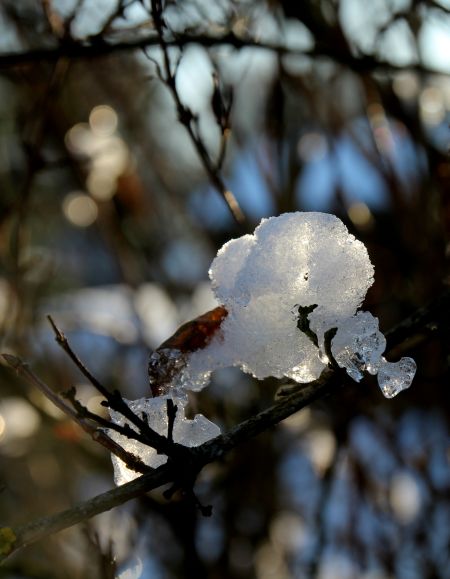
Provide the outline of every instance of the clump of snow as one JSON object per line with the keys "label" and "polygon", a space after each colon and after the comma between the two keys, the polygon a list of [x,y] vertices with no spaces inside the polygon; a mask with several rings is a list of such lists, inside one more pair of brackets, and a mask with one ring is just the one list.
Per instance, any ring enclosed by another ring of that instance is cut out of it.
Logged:
{"label": "clump of snow", "polygon": [[[202,415],[198,414],[191,420],[185,418],[185,406],[188,400],[182,397],[166,396],[161,396],[156,398],[143,398],[131,401],[125,400],[130,409],[137,415],[141,417],[144,412],[150,427],[161,435],[167,436],[168,430],[167,399],[171,398],[177,407],[173,431],[173,441],[189,447],[198,446],[220,434],[220,428]],[[156,450],[135,440],[129,438],[109,429],[107,434],[124,449],[138,457],[148,466],[155,468],[167,462],[167,456],[158,454]],[[123,461],[116,456],[112,454],[112,460],[114,468],[114,479],[116,485],[121,485],[134,479],[140,475],[127,467]],[[128,424],[132,429],[137,430],[134,426],[118,412],[110,409],[111,422],[122,426]]]}
{"label": "clump of snow", "polygon": [[344,224],[335,216],[322,213],[291,213],[263,220],[252,235],[246,235],[225,244],[219,251],[209,271],[213,289],[217,298],[228,310],[228,317],[222,322],[221,331],[206,348],[191,354],[188,367],[183,374],[185,387],[195,389],[201,388],[205,381],[197,381],[196,376],[203,371],[221,366],[238,366],[258,378],[287,376],[299,382],[308,382],[318,378],[326,363],[319,358],[317,347],[297,328],[298,315],[295,311],[296,306],[318,305],[309,316],[311,327],[316,333],[323,350],[324,332],[354,314],[360,305],[373,281],[373,268],[364,245],[348,232]]}
{"label": "clump of snow", "polygon": [[[325,333],[332,328],[338,328],[330,350],[337,361],[355,381],[360,381],[365,371],[375,375],[381,366],[386,369],[382,357],[387,342],[378,328],[378,320],[366,311],[356,313],[373,281],[374,270],[364,245],[352,235],[338,218],[330,214],[297,212],[262,220],[253,235],[246,235],[228,242],[219,250],[209,272],[213,289],[218,301],[226,307],[229,315],[223,320],[220,330],[206,347],[191,354],[178,379],[181,386],[187,389],[200,390],[208,383],[211,371],[219,367],[236,366],[258,378],[286,376],[298,382],[309,382],[319,377],[329,360],[325,353]],[[414,374],[412,367],[407,371],[402,363],[403,375],[399,370],[397,377],[403,387],[387,388],[383,372],[382,392],[397,392],[409,386]],[[299,329],[299,308],[309,308],[308,323],[315,340]]]}

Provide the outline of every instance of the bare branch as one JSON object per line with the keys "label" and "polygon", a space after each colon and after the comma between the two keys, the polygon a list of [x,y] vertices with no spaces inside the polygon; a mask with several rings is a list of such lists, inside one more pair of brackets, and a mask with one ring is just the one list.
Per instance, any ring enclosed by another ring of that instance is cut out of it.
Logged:
{"label": "bare branch", "polygon": [[[138,428],[140,434],[139,439],[142,443],[147,444],[163,454],[170,456],[177,453],[176,445],[165,437],[160,435],[150,427],[148,423],[135,414],[126,403],[118,391],[111,392],[100,383],[100,382],[87,368],[72,349],[64,333],[59,329],[50,315],[47,315],[48,319],[53,329],[57,343],[67,353],[70,358],[82,373],[91,383],[106,399],[106,405],[120,413]],[[126,436],[133,437],[131,432],[126,429],[127,433]]]}
{"label": "bare branch", "polygon": [[[229,432],[205,443],[198,447],[186,448],[182,463],[174,459],[150,474],[146,474],[131,482],[118,487],[63,512],[43,518],[15,530],[8,528],[0,529],[0,561],[22,547],[119,505],[148,491],[170,482],[175,482],[174,488],[179,488],[182,483],[191,482],[190,491],[198,474],[206,464],[222,458],[225,454],[244,442],[271,428],[286,418],[315,401],[323,398],[340,388],[344,381],[350,380],[341,372],[326,368],[319,379],[291,393],[270,407],[236,426]],[[449,331],[450,291],[446,289],[441,296],[423,308],[418,310],[395,329],[387,333],[389,340],[389,348],[404,351],[408,343],[405,339],[405,331],[409,328],[409,335],[428,337],[436,332]],[[5,541],[2,536],[11,537],[5,547]],[[11,357],[14,365],[17,358]]]}
{"label": "bare branch", "polygon": [[119,18],[124,17],[125,10],[132,4],[137,0],[118,0],[116,8],[107,18],[100,30],[100,31],[93,35],[89,36],[89,41],[103,40],[104,35],[108,34],[111,30],[111,27],[115,20]]}
{"label": "bare branch", "polygon": [[178,408],[174,403],[172,399],[168,398],[167,401],[167,409],[168,425],[168,429],[167,438],[171,441],[173,441],[173,430],[176,416]]}
{"label": "bare branch", "polygon": [[212,184],[224,200],[228,207],[233,218],[240,227],[246,225],[246,219],[234,195],[226,186],[220,173],[220,168],[223,163],[223,158],[225,154],[225,149],[228,136],[224,139],[224,130],[222,133],[222,138],[221,147],[218,164],[214,164],[200,135],[198,127],[198,120],[189,108],[184,105],[181,99],[176,86],[176,70],[172,71],[169,54],[169,46],[165,39],[164,32],[166,25],[163,18],[163,12],[161,0],[151,0],[151,12],[160,47],[162,51],[163,55],[164,77],[160,73],[160,77],[170,91],[174,100],[177,109],[179,122],[184,126],[200,158],[204,168]]}
{"label": "bare branch", "polygon": [[[240,424],[227,434],[216,438],[198,447],[184,449],[192,458],[181,465],[173,461],[159,468],[153,473],[145,475],[67,510],[38,520],[12,531],[17,538],[11,545],[8,553],[3,550],[3,559],[22,547],[87,519],[169,482],[175,481],[174,489],[180,488],[179,480],[195,479],[199,471],[208,463],[223,457],[230,450],[276,424],[288,416],[328,393],[337,385],[329,379],[333,371],[328,371],[317,381],[309,385],[307,389],[297,392],[257,415]],[[0,543],[0,561],[2,561],[2,549]],[[192,490],[192,486],[186,490]],[[181,467],[184,471],[180,472]]]}
{"label": "bare branch", "polygon": [[[324,58],[337,62],[351,69],[361,73],[383,72],[394,73],[408,70],[422,73],[447,75],[444,71],[429,68],[419,63],[413,63],[409,65],[399,65],[366,54],[352,55],[335,55],[332,50],[321,45],[311,49],[293,49],[284,45],[236,36],[232,31],[222,35],[192,34],[174,34],[172,39],[165,41],[167,47],[182,47],[193,44],[209,48],[224,46],[230,46],[237,49],[248,48],[272,52],[282,56],[287,55],[314,58]],[[137,50],[142,50],[160,45],[159,36],[152,34],[148,36],[116,42],[110,42],[92,43],[74,40],[70,42],[62,43],[52,48],[33,49],[23,52],[5,52],[0,55],[0,69],[4,69],[27,65],[39,62],[54,62],[61,58],[76,59],[87,59],[98,58],[112,53]]]}
{"label": "bare branch", "polygon": [[[0,528],[0,563],[10,555],[23,547],[88,519],[96,515],[109,510],[160,486],[171,480],[170,469],[164,466],[152,472],[79,504],[69,509],[51,516],[41,518],[14,530],[7,527]],[[11,538],[9,544],[2,543],[2,531],[9,530],[8,534]]]}
{"label": "bare branch", "polygon": [[[58,408],[71,419],[79,425],[94,440],[99,443],[112,453],[116,455],[124,461],[130,469],[140,473],[146,473],[151,469],[146,465],[137,457],[125,450],[108,436],[104,430],[100,429],[87,420],[76,411],[65,403],[53,390],[31,371],[28,365],[17,357],[9,354],[2,354],[4,360],[21,376],[29,383],[36,388]],[[106,421],[108,428],[113,426]]]}
{"label": "bare branch", "polygon": [[64,333],[59,329],[51,316],[47,315],[49,321],[55,334],[55,339],[59,346],[64,350],[81,372],[102,395],[106,398],[110,397],[110,393],[87,368],[72,349]]}

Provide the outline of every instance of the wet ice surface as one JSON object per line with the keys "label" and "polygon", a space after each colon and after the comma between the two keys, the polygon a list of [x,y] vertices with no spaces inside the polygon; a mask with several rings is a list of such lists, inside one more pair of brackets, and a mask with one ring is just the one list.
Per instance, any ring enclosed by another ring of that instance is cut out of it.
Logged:
{"label": "wet ice surface", "polygon": [[[189,354],[183,361],[183,368],[173,378],[170,387],[200,390],[208,383],[211,372],[217,368],[236,366],[259,379],[271,376],[279,378],[287,377],[299,382],[307,383],[317,379],[328,362],[325,352],[324,336],[327,330],[337,327],[337,333],[332,342],[332,353],[338,363],[355,381],[360,381],[365,371],[375,375],[382,364],[383,370],[380,386],[384,395],[390,397],[409,386],[413,377],[412,366],[389,367],[393,378],[388,378],[387,367],[381,358],[387,342],[378,328],[378,320],[366,311],[356,313],[373,281],[374,270],[364,245],[348,232],[344,224],[335,216],[322,213],[301,213],[297,212],[262,220],[253,235],[246,235],[228,242],[219,250],[209,272],[213,289],[218,301],[226,307],[228,313],[219,330],[206,347]],[[309,337],[297,328],[298,318],[294,309],[316,305],[308,317],[310,327],[317,337],[318,348]]]}
{"label": "wet ice surface", "polygon": [[[162,396],[155,398],[143,398],[131,401],[124,400],[134,413],[140,417],[145,414],[149,424],[158,434],[166,436],[168,431],[167,399],[171,398],[177,407],[173,431],[173,437],[174,441],[189,447],[198,446],[220,434],[220,428],[200,414],[196,415],[193,420],[186,419],[184,409],[187,402],[186,398],[170,396]],[[147,465],[156,468],[167,462],[167,456],[158,454],[155,449],[134,440],[128,438],[114,431],[108,430],[109,436],[126,450],[138,457]],[[112,454],[112,460],[114,468],[114,478],[116,485],[121,485],[134,479],[140,475],[127,467],[123,461]],[[135,430],[137,429],[118,412],[111,410],[110,415],[113,423],[121,425],[128,424]]]}
{"label": "wet ice surface", "polygon": [[386,346],[386,340],[383,334],[378,329],[378,319],[368,312],[361,311],[354,316],[345,320],[340,323],[336,334],[332,341],[331,348],[332,353],[336,361],[340,367],[345,368],[347,372],[354,380],[358,382],[362,379],[364,370],[372,374],[376,374],[380,366],[381,358]]}
{"label": "wet ice surface", "polygon": [[159,391],[160,394],[166,394],[174,389],[174,383],[185,365],[186,361],[180,350],[171,348],[163,348],[153,352],[150,356],[148,368],[150,389],[153,391]]}
{"label": "wet ice surface", "polygon": [[415,375],[417,367],[415,361],[411,358],[407,357],[403,357],[400,361],[392,363],[387,361],[383,358],[381,358],[381,364],[378,373],[378,383],[385,397],[390,398],[395,396],[403,390],[409,388]]}

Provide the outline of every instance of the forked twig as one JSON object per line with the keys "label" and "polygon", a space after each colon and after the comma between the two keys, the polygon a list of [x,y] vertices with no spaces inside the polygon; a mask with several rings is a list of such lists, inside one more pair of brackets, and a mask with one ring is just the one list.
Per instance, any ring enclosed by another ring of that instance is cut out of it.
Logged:
{"label": "forked twig", "polygon": [[[60,410],[83,429],[83,430],[108,450],[124,461],[128,468],[140,473],[146,473],[152,470],[137,457],[125,450],[108,436],[104,430],[99,428],[88,419],[92,418],[88,415],[82,416],[76,409],[72,408],[64,402],[58,394],[53,391],[50,387],[31,371],[28,365],[19,358],[10,354],[2,354],[5,361],[21,376],[30,384],[35,387]],[[107,428],[111,428],[113,425],[105,420]]]}
{"label": "forked twig", "polygon": [[[220,174],[220,170],[223,164],[229,132],[228,128],[223,127],[219,156],[217,163],[213,162],[201,137],[198,128],[198,118],[181,100],[176,84],[176,68],[172,71],[169,54],[169,43],[165,40],[164,31],[166,25],[163,16],[162,4],[160,0],[151,0],[151,12],[160,47],[162,51],[164,75],[159,66],[156,67],[159,78],[164,82],[171,94],[175,103],[180,123],[184,126],[200,158],[204,168],[213,186],[219,193],[226,203],[233,218],[240,227],[246,225],[246,219],[235,196],[226,186]],[[148,56],[145,47],[143,52]]]}
{"label": "forked twig", "polygon": [[52,317],[49,314],[47,317],[53,329],[57,343],[66,353],[82,373],[91,383],[107,400],[103,404],[120,413],[135,426],[140,434],[139,440],[143,443],[155,448],[159,453],[170,456],[174,454],[178,455],[178,451],[173,442],[170,442],[166,437],[162,436],[149,426],[148,422],[139,417],[131,410],[118,390],[111,392],[105,387],[100,382],[88,369],[72,349],[65,335],[57,326]]}

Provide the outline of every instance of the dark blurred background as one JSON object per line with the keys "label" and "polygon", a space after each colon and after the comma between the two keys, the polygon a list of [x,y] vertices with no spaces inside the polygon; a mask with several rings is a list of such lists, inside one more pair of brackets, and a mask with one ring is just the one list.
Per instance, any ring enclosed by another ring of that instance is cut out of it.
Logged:
{"label": "dark blurred background", "polygon": [[[187,132],[178,119],[172,95],[156,73],[163,63],[148,3],[137,0],[1,0],[0,9],[0,350],[18,355],[58,392],[75,385],[81,400],[98,411],[100,398],[57,348],[45,315],[51,313],[84,361],[108,387],[119,388],[128,399],[148,395],[146,368],[149,351],[170,336],[179,325],[215,306],[206,272],[218,248],[226,241],[254,228],[262,218],[290,211],[334,212],[367,247],[377,275],[363,307],[379,317],[383,332],[443,292],[449,281],[450,159],[450,4],[443,0],[306,0],[298,3],[274,0],[166,1],[166,40],[185,39],[169,49],[179,97],[196,116],[198,135],[212,159],[219,155],[223,134],[217,108],[232,103],[222,176],[247,217],[246,229],[238,226],[211,182]],[[356,384],[302,411],[205,470],[196,486],[201,502],[214,506],[212,518],[202,518],[191,503],[178,499],[168,503],[157,492],[23,550],[0,568],[0,578],[92,578],[337,579],[449,579],[450,571],[449,329],[412,344],[406,354],[416,358],[419,370],[411,388],[392,400],[385,400],[375,384]],[[0,525],[16,525],[67,507],[113,486],[110,456],[3,365],[0,369]],[[278,382],[258,382],[234,369],[217,372],[211,386],[192,399],[191,407],[227,429],[271,404]]]}

